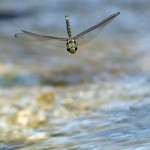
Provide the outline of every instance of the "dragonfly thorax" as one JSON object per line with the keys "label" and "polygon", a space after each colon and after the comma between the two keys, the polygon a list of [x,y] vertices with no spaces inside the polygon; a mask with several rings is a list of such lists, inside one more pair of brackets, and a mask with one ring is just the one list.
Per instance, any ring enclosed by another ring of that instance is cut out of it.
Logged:
{"label": "dragonfly thorax", "polygon": [[68,39],[66,44],[67,48],[67,51],[71,53],[72,54],[74,54],[77,50],[77,45],[75,40],[73,39]]}

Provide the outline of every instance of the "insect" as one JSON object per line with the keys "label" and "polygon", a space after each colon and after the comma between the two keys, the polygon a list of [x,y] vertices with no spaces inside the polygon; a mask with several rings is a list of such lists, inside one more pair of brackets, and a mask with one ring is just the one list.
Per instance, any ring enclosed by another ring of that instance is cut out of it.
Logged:
{"label": "insect", "polygon": [[57,46],[62,47],[66,46],[67,51],[73,54],[77,51],[78,47],[79,46],[85,44],[91,40],[98,35],[101,30],[109,23],[120,14],[120,12],[116,12],[118,13],[115,13],[106,18],[97,24],[80,33],[75,36],[72,36],[70,25],[69,18],[68,16],[65,16],[66,26],[68,38],[59,37],[51,36],[42,35],[38,34],[23,30],[22,31],[21,29],[22,33],[16,33],[15,36],[16,38],[30,40],[39,41],[43,41],[51,44]]}

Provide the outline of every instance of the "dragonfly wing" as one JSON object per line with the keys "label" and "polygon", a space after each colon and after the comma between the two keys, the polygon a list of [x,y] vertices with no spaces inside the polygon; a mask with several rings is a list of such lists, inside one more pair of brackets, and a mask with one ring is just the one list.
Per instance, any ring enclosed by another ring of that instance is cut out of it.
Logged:
{"label": "dragonfly wing", "polygon": [[77,41],[78,45],[83,45],[90,41],[98,35],[107,24],[108,24],[115,18],[120,14],[120,12],[116,12],[118,13],[115,13],[101,21],[101,22],[91,27],[75,36],[74,39]]}
{"label": "dragonfly wing", "polygon": [[33,41],[43,42],[49,44],[53,45],[57,47],[66,47],[66,44],[67,38],[56,37],[52,36],[47,36],[34,33],[27,31],[22,30],[21,29],[22,33],[17,33],[16,32],[15,37],[22,40]]}

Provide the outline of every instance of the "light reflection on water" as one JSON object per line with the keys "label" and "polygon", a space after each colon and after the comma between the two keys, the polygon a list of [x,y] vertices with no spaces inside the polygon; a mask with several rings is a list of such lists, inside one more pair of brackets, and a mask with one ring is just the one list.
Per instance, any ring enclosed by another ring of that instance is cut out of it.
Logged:
{"label": "light reflection on water", "polygon": [[[56,140],[56,144],[53,139],[45,142],[51,145],[63,144],[60,148],[65,148],[66,145],[68,145],[67,149],[68,148],[74,148],[78,149],[82,148],[87,149],[98,149],[96,148],[108,149],[112,148],[113,149],[120,148],[118,149],[124,148],[129,146],[131,148],[145,147],[144,145],[148,146],[148,142],[149,134],[150,131],[147,125],[146,127],[145,124],[149,123],[147,115],[148,115],[149,111],[148,112],[149,107],[144,107],[135,109],[128,110],[122,109],[118,110],[106,111],[94,112],[90,114],[89,113],[87,118],[87,116],[82,117],[78,120],[73,123],[71,128],[69,128],[71,132],[66,135],[66,137],[62,136],[58,137],[59,140]],[[142,116],[146,116],[141,119],[142,120],[137,120],[137,115],[138,113],[138,117]],[[64,125],[67,129],[68,124],[68,123]],[[101,120],[105,118],[105,123]],[[140,123],[143,122],[143,124]],[[73,146],[68,146],[71,145]]]}
{"label": "light reflection on water", "polygon": [[[52,134],[48,139],[25,147],[26,148],[19,148],[23,150],[26,149],[63,149],[95,149],[93,150],[100,149],[139,149],[148,150],[150,145],[149,140],[150,136],[149,135],[150,131],[149,127],[149,120],[148,116],[150,111],[149,112],[149,107],[144,106],[144,107],[126,110],[121,109],[117,110],[107,111],[93,112],[87,116],[83,116],[75,120],[66,121],[57,128],[57,134]],[[105,118],[105,123],[101,120]],[[62,132],[62,125],[64,130]],[[50,132],[50,130],[47,131]]]}
{"label": "light reflection on water", "polygon": [[[149,114],[150,116],[149,99],[150,95],[149,90],[150,86],[148,77],[146,81],[146,78],[140,77],[132,79],[132,77],[128,77],[128,79],[124,80],[116,81],[112,81],[108,82],[106,81],[95,84],[87,84],[80,86],[64,87],[56,89],[55,93],[57,93],[56,104],[57,105],[53,105],[53,110],[50,112],[46,122],[44,125],[38,125],[38,127],[34,129],[31,127],[23,127],[22,130],[25,130],[26,137],[28,135],[27,139],[24,141],[20,140],[16,146],[20,147],[21,150],[28,149],[42,149],[96,149],[136,149],[140,148],[141,149],[148,150],[150,145],[149,141],[150,135],[150,129]],[[16,141],[8,142],[10,141],[4,142],[2,138],[0,143],[7,143],[7,147],[12,147]],[[34,101],[33,102],[29,109],[39,109],[33,107]],[[13,125],[10,128],[14,130]],[[33,90],[31,87],[29,91]],[[35,98],[32,95],[31,98]],[[13,92],[11,96],[13,97]],[[24,96],[26,95],[24,92]],[[18,94],[14,94],[15,96]],[[10,106],[14,107],[13,105]]]}
{"label": "light reflection on water", "polygon": [[[1,136],[0,141],[0,149],[18,149],[22,150],[51,149],[59,149],[63,150],[70,149],[90,149],[95,150],[102,149],[123,150],[121,149],[132,150],[149,150],[150,144],[150,124],[149,120],[150,110],[149,106],[150,90],[149,66],[149,43],[149,22],[148,18],[149,6],[147,0],[133,2],[125,0],[121,1],[100,1],[96,0],[92,1],[75,1],[69,2],[66,0],[61,1],[47,0],[41,1],[35,4],[35,1],[14,1],[15,2],[1,0],[0,10],[11,10],[12,12],[19,11],[23,11],[22,16],[18,16],[13,18],[1,19],[0,26],[0,58],[1,62],[0,75],[0,93],[1,99],[0,114],[1,118],[0,125]],[[71,22],[73,33],[77,33],[96,23],[101,19],[117,11],[121,12],[120,16],[111,24],[104,31],[101,36],[94,41],[79,50],[74,56],[70,56],[64,49],[59,50],[48,45],[22,42],[20,43],[14,40],[11,36],[21,29],[25,29],[33,32],[64,36],[66,35],[64,17],[67,14],[71,16]],[[46,109],[50,106],[50,112]],[[26,124],[29,118],[29,123]],[[16,9],[18,5],[19,9]]]}

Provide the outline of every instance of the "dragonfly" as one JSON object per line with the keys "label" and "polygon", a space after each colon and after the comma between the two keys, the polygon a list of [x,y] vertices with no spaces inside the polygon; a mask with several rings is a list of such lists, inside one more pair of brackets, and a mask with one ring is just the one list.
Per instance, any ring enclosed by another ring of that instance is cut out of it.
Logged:
{"label": "dragonfly", "polygon": [[109,16],[101,21],[95,25],[87,29],[80,33],[75,36],[72,36],[71,28],[70,25],[69,16],[65,16],[66,27],[68,38],[52,36],[42,35],[38,34],[23,30],[22,31],[21,29],[22,33],[16,33],[14,36],[17,38],[25,40],[34,41],[46,42],[51,44],[52,45],[59,47],[66,47],[67,51],[71,53],[71,54],[75,54],[76,50],[77,52],[78,46],[79,46],[83,45],[87,43],[93,39],[101,32],[104,27],[117,17],[120,13],[120,11]]}

